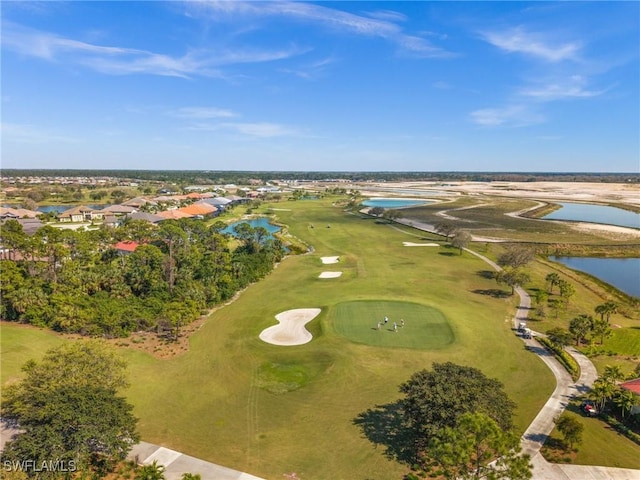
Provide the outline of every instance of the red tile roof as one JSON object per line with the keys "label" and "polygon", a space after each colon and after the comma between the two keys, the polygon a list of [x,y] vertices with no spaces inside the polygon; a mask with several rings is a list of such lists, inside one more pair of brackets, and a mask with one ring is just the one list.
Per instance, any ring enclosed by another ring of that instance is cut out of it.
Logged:
{"label": "red tile roof", "polygon": [[621,387],[634,393],[640,395],[640,378],[632,380],[620,384]]}
{"label": "red tile roof", "polygon": [[136,249],[139,245],[137,242],[129,241],[120,241],[122,242],[118,242],[115,246],[115,249],[120,251],[131,252],[135,251]]}

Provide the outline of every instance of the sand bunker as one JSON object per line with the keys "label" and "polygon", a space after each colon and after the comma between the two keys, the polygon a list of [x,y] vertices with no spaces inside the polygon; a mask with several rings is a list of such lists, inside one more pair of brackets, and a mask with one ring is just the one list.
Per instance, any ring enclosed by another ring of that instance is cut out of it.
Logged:
{"label": "sand bunker", "polygon": [[342,272],[322,272],[319,276],[319,278],[336,278],[341,276],[342,274]]}
{"label": "sand bunker", "polygon": [[322,257],[321,259],[323,264],[334,264],[339,262],[339,256],[333,256],[331,257]]}
{"label": "sand bunker", "polygon": [[436,243],[419,243],[407,242],[403,242],[403,245],[409,247],[416,247],[421,246],[436,247],[440,245]]}
{"label": "sand bunker", "polygon": [[265,342],[276,345],[285,346],[301,345],[309,342],[313,339],[310,332],[306,330],[305,325],[321,313],[321,308],[305,308],[303,309],[295,309],[282,312],[275,316],[279,324],[267,328],[260,333],[259,338]]}

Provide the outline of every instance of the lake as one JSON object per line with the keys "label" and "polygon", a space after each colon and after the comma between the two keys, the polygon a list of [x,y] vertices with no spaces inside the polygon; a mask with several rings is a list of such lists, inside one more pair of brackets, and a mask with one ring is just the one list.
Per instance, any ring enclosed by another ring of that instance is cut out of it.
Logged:
{"label": "lake", "polygon": [[269,219],[265,217],[261,217],[252,219],[240,221],[233,223],[221,230],[221,233],[228,234],[235,236],[234,227],[242,223],[247,223],[253,228],[262,227],[266,229],[270,234],[272,234],[281,230],[281,227],[269,223]]}
{"label": "lake", "polygon": [[368,199],[362,202],[362,205],[369,207],[396,208],[419,205],[430,203],[433,203],[430,200],[416,199],[384,198],[371,198],[373,199]]}
{"label": "lake", "polygon": [[553,256],[549,259],[563,264],[573,269],[582,271],[590,274],[626,293],[632,296],[640,298],[640,258],[604,258],[582,257],[557,257]]}
{"label": "lake", "polygon": [[615,225],[640,229],[640,214],[619,208],[608,206],[590,204],[570,203],[557,203],[563,207],[541,218],[552,220],[564,220],[597,223]]}
{"label": "lake", "polygon": [[[39,212],[47,213],[51,212],[62,213],[67,210],[68,210],[76,207],[80,205],[51,205],[47,206],[42,206],[38,208]],[[89,208],[96,210],[100,210],[107,207],[109,205],[85,205]]]}

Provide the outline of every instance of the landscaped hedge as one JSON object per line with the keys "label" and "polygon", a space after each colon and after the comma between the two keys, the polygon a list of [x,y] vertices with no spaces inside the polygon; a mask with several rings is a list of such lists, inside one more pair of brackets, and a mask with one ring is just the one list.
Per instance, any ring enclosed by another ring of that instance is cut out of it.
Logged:
{"label": "landscaped hedge", "polygon": [[578,379],[580,375],[580,369],[577,363],[574,358],[570,355],[563,349],[555,344],[547,338],[539,336],[535,338],[549,350],[553,352],[558,360],[565,368],[571,375],[574,381]]}

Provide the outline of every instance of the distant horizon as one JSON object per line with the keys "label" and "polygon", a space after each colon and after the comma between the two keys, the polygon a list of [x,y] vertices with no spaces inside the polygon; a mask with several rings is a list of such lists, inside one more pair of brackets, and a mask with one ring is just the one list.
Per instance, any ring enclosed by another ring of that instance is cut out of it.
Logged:
{"label": "distant horizon", "polygon": [[2,62],[2,167],[36,169],[276,171],[457,172],[632,172],[640,170],[640,2],[614,1],[501,2],[381,1],[221,1],[43,2],[3,2],[0,34]]}
{"label": "distant horizon", "polygon": [[604,175],[640,175],[640,171],[601,171],[597,172],[581,171],[528,171],[454,170],[433,171],[429,170],[272,170],[268,169],[250,170],[222,169],[160,169],[138,168],[105,168],[101,169],[95,168],[0,168],[0,175],[4,172],[93,172],[176,172],[223,173],[290,173],[311,174],[315,173],[372,174],[457,174],[520,175],[546,175],[550,176],[571,175],[599,176]]}

